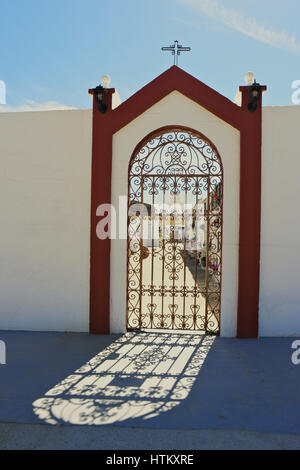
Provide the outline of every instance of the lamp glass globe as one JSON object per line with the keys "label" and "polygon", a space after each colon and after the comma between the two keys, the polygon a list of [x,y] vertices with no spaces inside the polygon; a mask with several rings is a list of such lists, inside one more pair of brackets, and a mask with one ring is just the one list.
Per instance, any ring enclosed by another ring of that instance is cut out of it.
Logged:
{"label": "lamp glass globe", "polygon": [[255,79],[255,76],[253,72],[248,72],[246,73],[244,78],[245,78],[246,85],[250,85],[249,86],[253,84]]}
{"label": "lamp glass globe", "polygon": [[104,88],[109,88],[111,81],[111,79],[109,75],[103,75],[101,79],[101,83]]}

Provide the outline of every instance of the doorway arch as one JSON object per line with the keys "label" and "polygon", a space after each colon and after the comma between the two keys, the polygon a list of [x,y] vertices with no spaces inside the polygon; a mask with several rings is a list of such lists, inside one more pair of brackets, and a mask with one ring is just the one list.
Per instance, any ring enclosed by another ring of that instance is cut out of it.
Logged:
{"label": "doorway arch", "polygon": [[128,183],[128,233],[127,256],[127,330],[143,329],[194,330],[218,334],[220,330],[222,274],[223,206],[223,167],[221,158],[217,149],[212,142],[198,131],[182,126],[168,126],[153,132],[140,142],[133,153],[129,164]]}

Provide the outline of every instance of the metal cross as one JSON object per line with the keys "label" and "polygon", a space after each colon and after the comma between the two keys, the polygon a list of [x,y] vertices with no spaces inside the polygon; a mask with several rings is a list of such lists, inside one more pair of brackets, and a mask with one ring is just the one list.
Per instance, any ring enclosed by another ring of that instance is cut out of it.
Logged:
{"label": "metal cross", "polygon": [[169,47],[162,47],[162,51],[170,51],[174,57],[174,65],[178,66],[178,57],[180,56],[181,52],[183,52],[187,51],[187,52],[191,51],[191,48],[189,47],[183,47],[181,44],[180,46],[177,40],[175,40],[175,44],[174,44]]}

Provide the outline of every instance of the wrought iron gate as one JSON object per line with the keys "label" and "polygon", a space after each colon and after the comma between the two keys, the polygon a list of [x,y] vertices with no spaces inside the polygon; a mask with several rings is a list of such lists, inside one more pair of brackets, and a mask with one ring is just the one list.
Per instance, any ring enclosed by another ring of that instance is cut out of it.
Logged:
{"label": "wrought iron gate", "polygon": [[129,168],[128,215],[128,274],[127,297],[127,330],[146,329],[195,330],[215,333],[219,333],[220,326],[223,207],[223,176],[222,163],[216,148],[200,133],[184,128],[165,128],[145,139],[133,154]]}

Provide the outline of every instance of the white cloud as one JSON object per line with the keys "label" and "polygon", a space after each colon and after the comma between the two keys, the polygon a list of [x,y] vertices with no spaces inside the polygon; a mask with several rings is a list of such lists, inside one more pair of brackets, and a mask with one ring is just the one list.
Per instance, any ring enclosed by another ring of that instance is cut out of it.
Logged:
{"label": "white cloud", "polygon": [[300,53],[300,44],[295,37],[283,32],[278,32],[266,27],[254,18],[247,17],[241,13],[231,8],[222,7],[216,0],[177,0],[178,2],[192,7],[196,9],[213,19],[256,40],[269,45],[292,52]]}
{"label": "white cloud", "polygon": [[38,103],[32,100],[27,99],[21,104],[17,106],[7,106],[9,105],[0,106],[0,113],[15,112],[43,111],[60,110],[73,110],[78,108],[67,106],[58,102],[50,101],[42,103]]}

